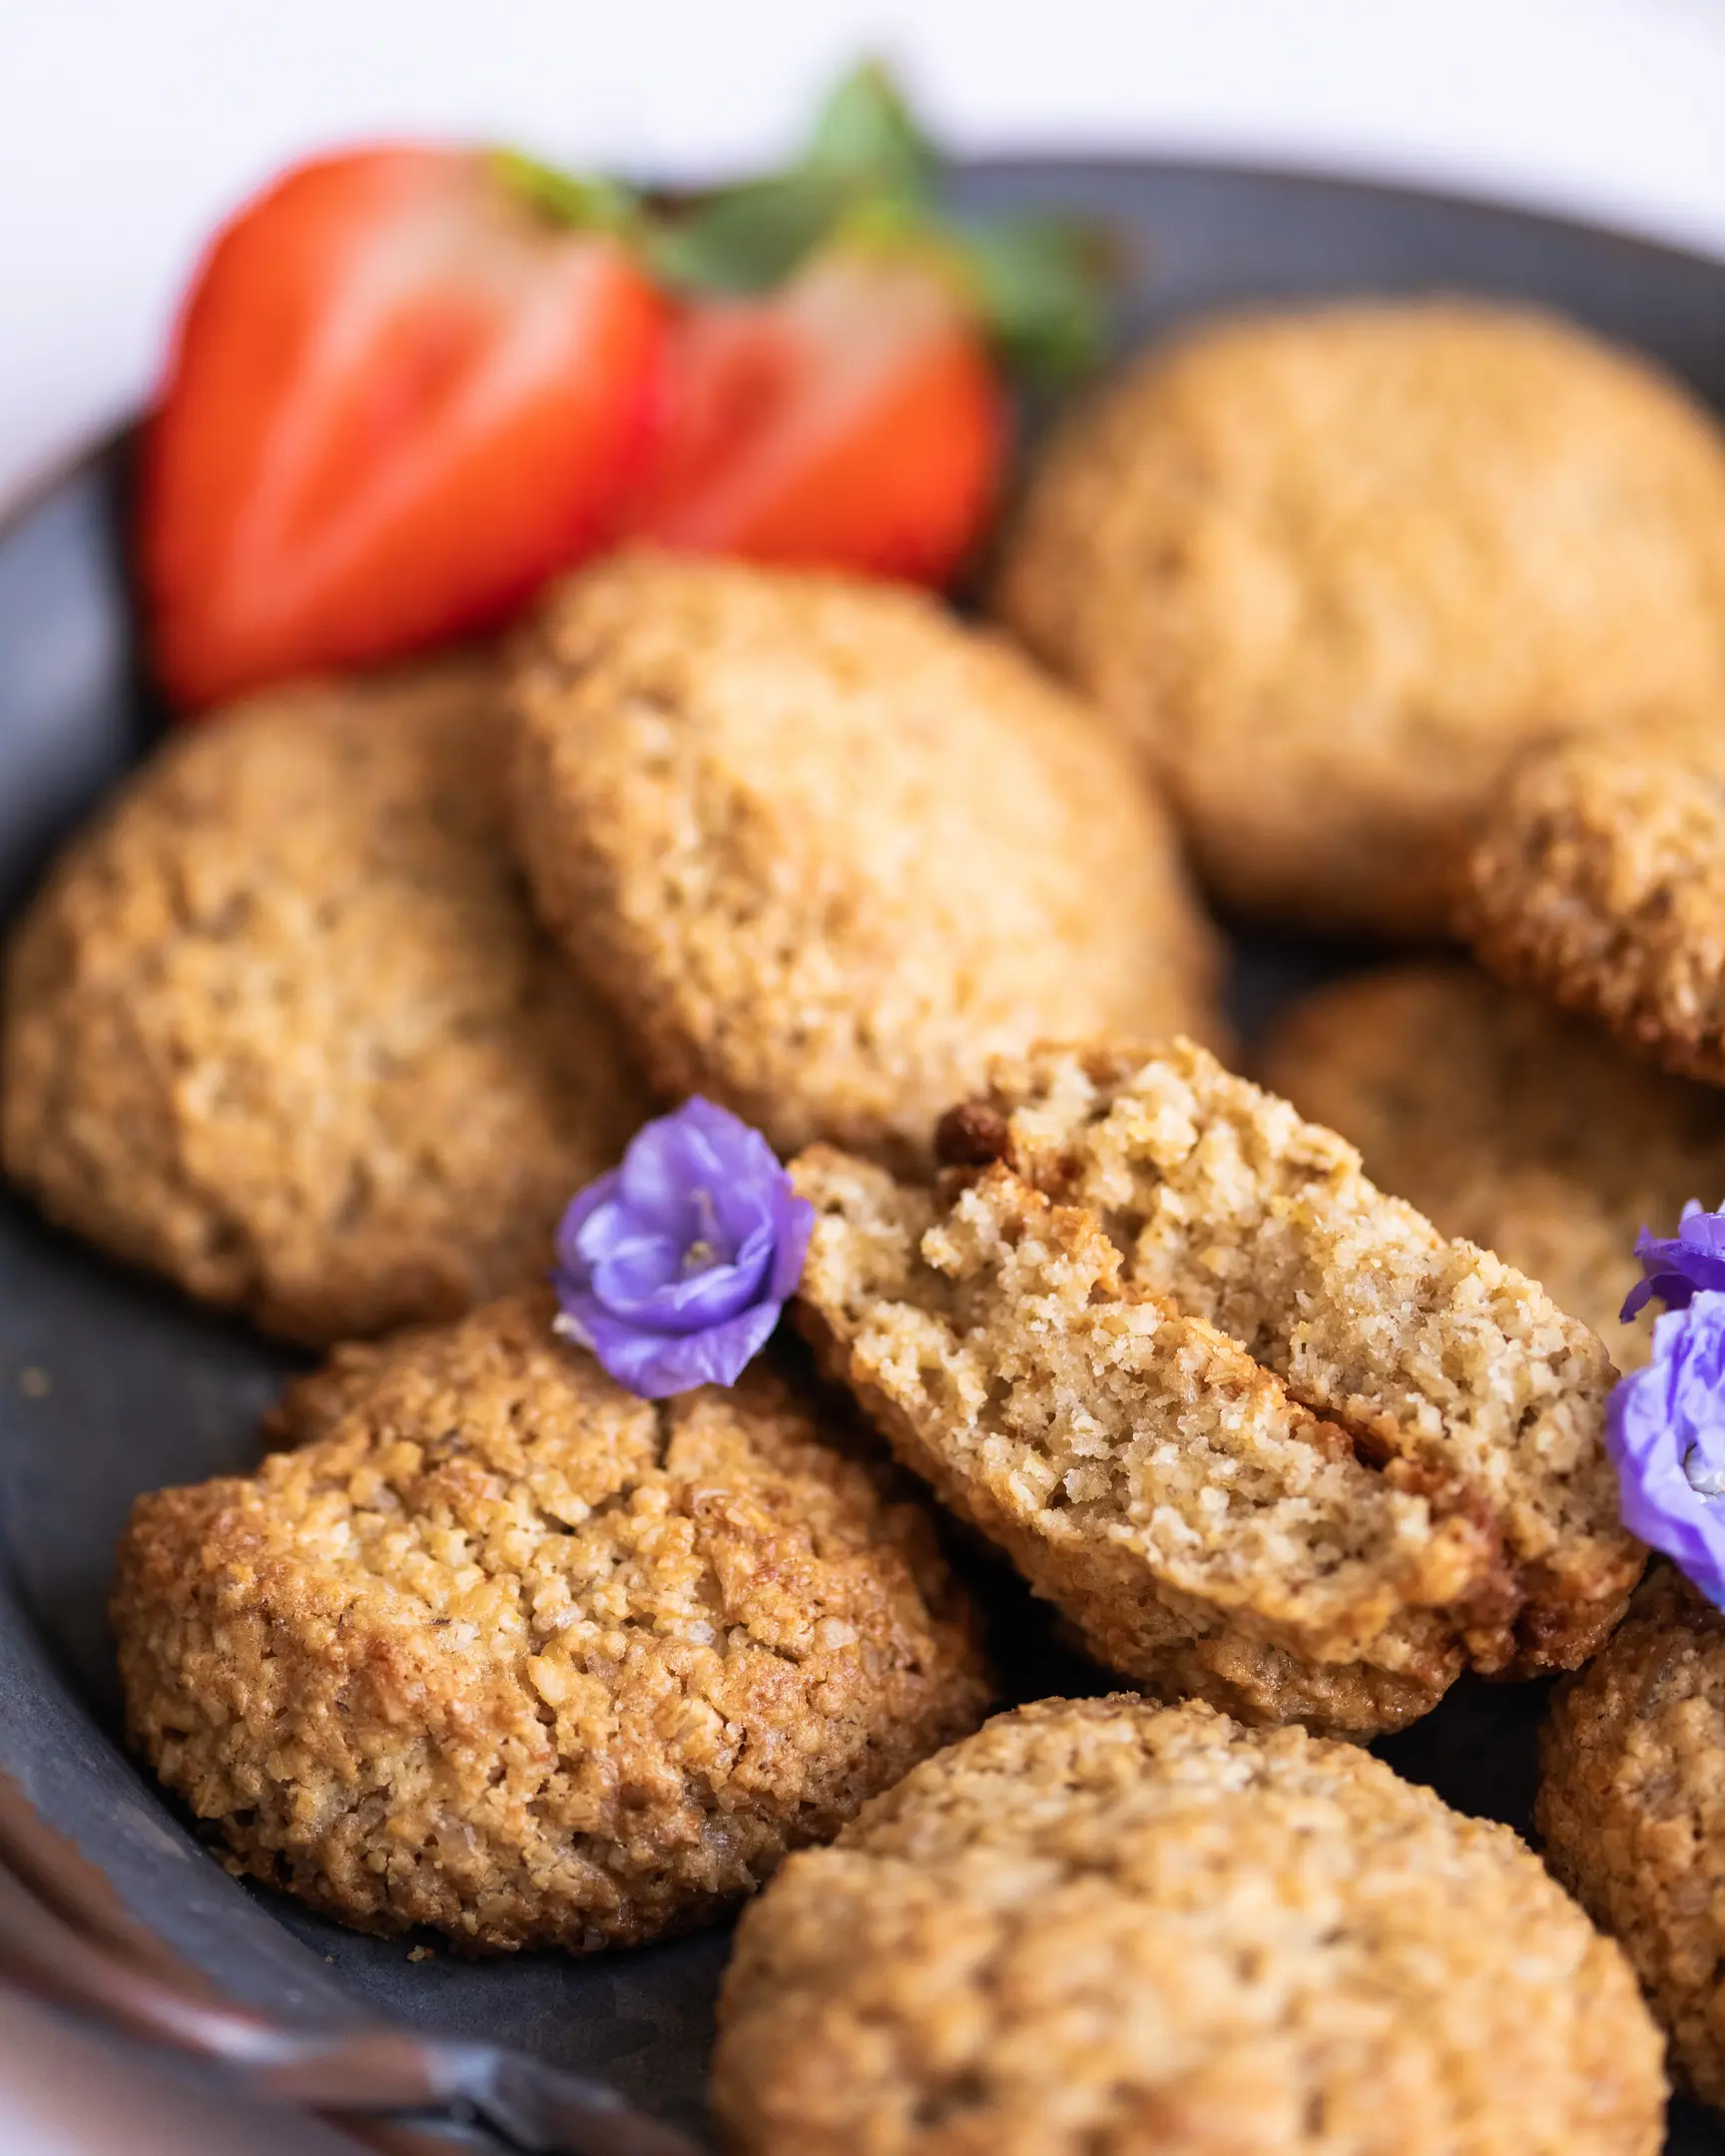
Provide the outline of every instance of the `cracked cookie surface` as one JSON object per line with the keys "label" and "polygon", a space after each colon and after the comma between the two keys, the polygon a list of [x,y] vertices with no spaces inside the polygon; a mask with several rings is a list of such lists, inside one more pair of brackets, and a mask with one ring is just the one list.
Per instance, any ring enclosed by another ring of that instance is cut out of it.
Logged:
{"label": "cracked cookie surface", "polygon": [[1654,2156],[1664,2120],[1660,2044],[1624,1961],[1505,1827],[1462,1817],[1359,1749],[1290,1731],[1251,1732],[1199,1705],[1170,1710],[1119,1698],[1045,1702],[993,1720],[869,1806],[831,1849],[794,1858],[743,1920],[721,1998],[715,2104],[740,2156],[1134,2156],[1174,2147],[1193,2156],[1273,2156],[1330,2150],[1377,2156]]}
{"label": "cracked cookie surface", "polygon": [[1073,416],[1034,475],[996,587],[995,608],[1041,657],[1092,695],[1161,770],[1208,881],[1244,913],[1379,936],[1441,934],[1472,826],[1518,747],[1565,730],[1625,732],[1659,711],[1714,734],[1725,711],[1725,444],[1710,413],[1653,368],[1551,316],[1443,298],[1226,317],[1149,351]]}
{"label": "cracked cookie surface", "polygon": [[514,679],[517,835],[540,905],[668,1094],[705,1093],[763,1130],[782,1153],[822,1137],[900,1162],[923,1150],[937,1109],[979,1078],[989,1053],[1055,1031],[1120,1026],[1142,1037],[1213,1029],[1214,940],[1188,892],[1168,817],[1138,765],[1091,713],[1000,641],[965,627],[926,597],[885,584],[639,553],[606,560],[555,593],[522,647]]}
{"label": "cracked cookie surface", "polygon": [[318,1343],[453,1314],[544,1272],[557,1216],[577,1188],[615,1160],[649,1102],[612,1026],[532,919],[505,844],[494,668],[478,657],[337,684],[275,691],[184,731],[162,748],[63,856],[11,942],[0,1041],[0,1149],[7,1172],[59,1222],[212,1302],[240,1307],[269,1330]]}
{"label": "cracked cookie surface", "polygon": [[940,1558],[928,1518],[849,1436],[843,1401],[817,1403],[759,1364],[733,1389],[707,1387],[655,1406],[625,1392],[551,1331],[552,1297],[536,1292],[372,1347],[348,1347],[288,1392],[273,1429],[283,1444],[255,1473],[141,1497],[122,1542],[113,1608],[131,1739],[198,1817],[215,1823],[244,1869],[351,1924],[385,1934],[423,1923],[476,1950],[634,1943],[705,1920],[758,1886],[790,1847],[825,1838],[925,1754],[976,1725],[989,1700],[971,1609]]}

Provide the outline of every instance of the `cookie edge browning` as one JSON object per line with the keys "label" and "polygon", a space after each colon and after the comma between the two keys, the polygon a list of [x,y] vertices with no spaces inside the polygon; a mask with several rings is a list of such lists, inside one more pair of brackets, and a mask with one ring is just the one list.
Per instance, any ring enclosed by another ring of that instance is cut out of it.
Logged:
{"label": "cookie edge browning", "polygon": [[[1649,1574],[1622,1625],[1591,1664],[1559,1685],[1539,1736],[1539,1785],[1533,1814],[1548,1869],[1626,1954],[1668,2042],[1671,2065],[1703,2102],[1725,2107],[1725,1921],[1716,1913],[1725,1884],[1725,1864],[1706,1868],[1707,1843],[1681,1802],[1656,1815],[1640,1800],[1651,1768],[1658,1765],[1641,1743],[1640,1712],[1677,1655],[1722,1671],[1713,1720],[1725,1791],[1725,1618],[1663,1561]],[[1711,1983],[1688,1981],[1683,1964],[1712,1970]],[[1698,1704],[1692,1691],[1667,1703],[1677,1715]],[[1649,1889],[1655,1878],[1666,1891],[1656,1899]]]}
{"label": "cookie edge browning", "polygon": [[[817,1476],[859,1541],[831,1558],[813,1543],[805,1561],[844,1568],[872,1552],[889,1560],[892,1621],[907,1613],[923,1637],[922,1716],[859,1734],[793,1788],[791,1809],[754,1800],[760,1832],[739,1877],[710,1892],[681,1880],[654,1894],[661,1870],[602,1866],[606,1837],[569,1827],[550,1852],[616,1889],[608,1901],[535,1883],[531,1861],[543,1828],[501,1835],[458,1810],[431,1809],[431,1828],[447,1817],[498,1866],[482,1895],[449,1881],[432,1836],[397,1850],[389,1802],[355,1828],[358,1850],[342,1850],[337,1831],[376,1802],[364,1772],[380,1746],[392,1762],[387,1791],[419,1745],[509,1749],[509,1730],[484,1731],[492,1707],[537,1746],[537,1772],[554,1775],[564,1759],[526,1664],[545,1649],[524,1636],[514,1654],[436,1655],[436,1620],[392,1607],[346,1631],[346,1590],[379,1577],[362,1565],[271,1542],[272,1462],[352,1449],[353,1423],[424,1345],[468,1335],[524,1367],[523,1350],[546,1365],[588,1360],[550,1336],[548,1294],[508,1297],[455,1321],[336,1350],[324,1366],[289,1384],[267,1427],[280,1452],[253,1472],[141,1495],[121,1536],[109,1619],[118,1644],[129,1743],[229,1848],[231,1869],[243,1871],[355,1929],[391,1937],[422,1924],[443,1931],[461,1951],[502,1952],[549,1946],[580,1952],[674,1935],[703,1924],[746,1895],[790,1849],[835,1833],[850,1815],[850,1778],[879,1791],[931,1750],[974,1727],[997,1697],[975,1604],[939,1549],[929,1510],[845,1422],[847,1410],[763,1364],[732,1388],[707,1387],[678,1401],[642,1403],[587,1366],[567,1381],[575,1414],[615,1404],[652,1428],[655,1458],[711,1396],[751,1444],[743,1489],[772,1499]],[[236,1750],[224,1703],[196,1696],[196,1657],[232,1667],[233,1633],[262,1624],[273,1664],[290,1653],[302,1676],[286,1719],[280,1697]],[[327,1721],[340,1732],[323,1805],[303,1821],[304,1777],[279,1778],[269,1761],[279,1749],[302,1748]],[[684,1491],[686,1517],[729,1531],[724,1485],[704,1474]],[[376,1424],[354,1453],[361,1474],[391,1447],[426,1435]],[[667,1490],[676,1515],[676,1479],[660,1464],[623,1472],[622,1492]],[[376,1883],[358,1899],[339,1875],[361,1869]],[[411,1591],[384,1578],[387,1602],[411,1603]],[[717,1828],[732,1810],[722,1798],[703,1807]],[[353,1700],[370,1695],[372,1713],[350,1723]],[[788,1458],[779,1457],[781,1427],[794,1424]],[[829,1711],[801,1695],[801,1711],[820,1719]],[[405,1874],[371,1858],[407,1857]],[[762,1416],[759,1450],[747,1426]],[[843,1735],[850,1709],[830,1725]]]}
{"label": "cookie edge browning", "polygon": [[[1573,1348],[1593,1353],[1601,1435],[1605,1393],[1614,1370],[1602,1345],[1585,1326],[1557,1311],[1542,1290],[1500,1259],[1461,1239],[1443,1238],[1415,1208],[1378,1190],[1364,1173],[1357,1150],[1337,1133],[1305,1121],[1291,1105],[1221,1066],[1203,1045],[1182,1037],[1151,1051],[1107,1043],[1041,1044],[1024,1056],[995,1058],[988,1091],[949,1112],[936,1145],[974,1163],[988,1146],[1026,1181],[1058,1197],[1070,1197],[1082,1165],[1044,1143],[1021,1144],[1011,1119],[1036,1092],[1031,1072],[1049,1064],[1072,1063],[1098,1088],[1123,1088],[1140,1071],[1155,1065],[1204,1080],[1247,1109],[1285,1116],[1292,1131],[1291,1152],[1307,1151],[1345,1176],[1354,1195],[1349,1214],[1362,1221],[1380,1207],[1411,1232],[1528,1294],[1574,1336]],[[1502,1619],[1474,1626],[1468,1640],[1469,1660],[1486,1676],[1514,1679],[1574,1668],[1598,1648],[1620,1619],[1644,1567],[1646,1552],[1620,1525],[1613,1481],[1611,1522],[1594,1522],[1587,1541],[1597,1551],[1586,1593],[1577,1598],[1568,1568],[1550,1562],[1550,1553],[1513,1552],[1501,1519],[1495,1529],[1513,1566],[1514,1607]],[[1403,1435],[1393,1414],[1366,1401],[1323,1398],[1292,1367],[1283,1375],[1291,1396],[1319,1415],[1335,1417],[1371,1449],[1383,1449],[1443,1481],[1456,1481],[1456,1464],[1441,1451]],[[1497,1508],[1482,1490],[1483,1518],[1497,1520]],[[1125,1277],[1133,1278],[1129,1252]]]}
{"label": "cookie edge browning", "polygon": [[[12,926],[0,958],[0,1169],[53,1223],[207,1306],[241,1313],[271,1336],[318,1348],[407,1325],[450,1321],[527,1279],[494,1219],[484,1241],[464,1240],[447,1219],[441,1232],[367,1232],[363,1202],[357,1231],[344,1227],[336,1204],[314,1220],[288,1170],[252,1179],[240,1205],[187,1152],[212,1120],[181,1102],[204,1079],[267,1061],[253,1040],[228,1038],[184,1069],[173,1064],[170,1039],[126,1040],[149,1075],[94,1116],[78,1095],[76,1061],[92,1024],[123,1005],[154,952],[199,944],[215,932],[179,890],[187,852],[250,827],[234,810],[244,774],[282,743],[312,732],[332,773],[344,741],[363,733],[404,745],[416,733],[429,749],[391,747],[389,759],[423,779],[428,809],[460,747],[476,747],[500,683],[497,657],[476,646],[347,678],[309,678],[258,692],[161,744],[68,838]],[[461,868],[450,884],[465,889],[472,859],[489,858],[519,933],[518,953],[533,996],[514,1040],[534,1094],[550,1093],[563,1031],[581,1028],[591,1079],[549,1112],[575,1177],[610,1165],[652,1103],[613,1026],[533,918],[507,852],[500,811],[488,846],[466,830],[448,852]],[[175,918],[146,933],[125,924],[140,864],[167,890]],[[115,1174],[111,1129],[118,1115],[130,1130],[129,1176]],[[73,973],[94,942],[100,965],[88,990]],[[288,1119],[277,1108],[275,1159],[289,1152]],[[82,914],[117,923],[110,952]],[[543,1255],[548,1265],[556,1212],[544,1212]],[[566,998],[563,1021],[545,1015],[556,998]],[[354,867],[336,848],[337,869]]]}
{"label": "cookie edge browning", "polygon": [[[845,1386],[905,1465],[931,1487],[944,1506],[1001,1549],[1035,1593],[1063,1612],[1096,1660],[1155,1699],[1199,1698],[1262,1727],[1297,1721],[1362,1740],[1404,1727],[1435,1707],[1464,1666],[1459,1640],[1439,1637],[1444,1610],[1419,1597],[1424,1571],[1404,1583],[1376,1632],[1390,1666],[1344,1656],[1329,1660],[1244,1600],[1233,1608],[1168,1581],[1149,1554],[1094,1535],[1074,1547],[1050,1542],[1031,1509],[1012,1509],[960,1469],[838,1323],[835,1296],[818,1299],[816,1289],[827,1239],[820,1219],[793,1315],[825,1375]],[[1053,1242],[1095,1247],[1102,1257],[1104,1301],[1159,1310],[1177,1323],[1195,1354],[1214,1353],[1254,1390],[1281,1396],[1283,1387],[1233,1341],[1199,1320],[1181,1318],[1165,1300],[1117,1282],[1114,1253],[1087,1212],[1057,1205],[998,1163],[983,1176],[1005,1177]],[[886,1169],[820,1145],[794,1160],[791,1173],[806,1197],[835,1173],[899,1191]],[[1478,1539],[1463,1516],[1446,1529],[1437,1520],[1425,1564],[1446,1575],[1467,1569],[1467,1552]],[[1491,1590],[1498,1560],[1483,1544],[1472,1553],[1480,1587]],[[1283,1400],[1290,1417],[1331,1438],[1340,1435],[1293,1401]],[[1391,1635],[1405,1622],[1434,1635],[1390,1647]],[[942,1177],[943,1197],[959,1196],[968,1178]],[[1150,1643],[1143,1636],[1147,1616],[1170,1635]]]}
{"label": "cookie edge browning", "polygon": [[[1656,733],[1651,752],[1623,754],[1585,735],[1541,744],[1517,759],[1501,794],[1480,822],[1466,859],[1453,914],[1453,927],[1487,969],[1511,986],[1527,989],[1601,1026],[1630,1052],[1675,1075],[1725,1086],[1725,881],[1721,881],[1717,948],[1710,953],[1670,939],[1679,908],[1672,868],[1649,876],[1633,867],[1638,819],[1623,798],[1628,775],[1657,786],[1661,768],[1679,783],[1702,777],[1708,758]],[[1719,855],[1708,851],[1696,864],[1718,876]],[[1725,847],[1724,803],[1714,811],[1721,847]]]}

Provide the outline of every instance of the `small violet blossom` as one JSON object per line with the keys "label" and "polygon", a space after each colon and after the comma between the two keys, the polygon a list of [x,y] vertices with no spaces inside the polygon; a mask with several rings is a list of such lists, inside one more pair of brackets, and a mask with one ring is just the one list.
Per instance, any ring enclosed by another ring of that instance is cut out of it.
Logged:
{"label": "small violet blossom", "polygon": [[1684,1208],[1678,1238],[1658,1239],[1643,1231],[1635,1247],[1647,1277],[1627,1298],[1622,1315],[1628,1321],[1655,1296],[1668,1306],[1654,1325],[1652,1361],[1618,1381],[1609,1404],[1605,1444],[1618,1476],[1622,1522],[1634,1535],[1670,1557],[1708,1600],[1725,1608],[1725,1213],[1707,1213],[1694,1201]]}
{"label": "small violet blossom", "polygon": [[1646,1277],[1631,1291],[1622,1308],[1621,1319],[1628,1323],[1653,1299],[1661,1300],[1671,1311],[1686,1308],[1697,1290],[1725,1290],[1725,1213],[1706,1213],[1695,1199],[1683,1207],[1677,1238],[1657,1238],[1644,1228],[1636,1240],[1635,1253]]}
{"label": "small violet blossom", "polygon": [[611,1377],[640,1396],[657,1399],[707,1383],[730,1384],[765,1344],[799,1281],[815,1217],[763,1137],[731,1113],[697,1097],[638,1132],[619,1167],[596,1180],[574,1199],[561,1222],[553,1280],[561,1307],[557,1330],[592,1350]]}

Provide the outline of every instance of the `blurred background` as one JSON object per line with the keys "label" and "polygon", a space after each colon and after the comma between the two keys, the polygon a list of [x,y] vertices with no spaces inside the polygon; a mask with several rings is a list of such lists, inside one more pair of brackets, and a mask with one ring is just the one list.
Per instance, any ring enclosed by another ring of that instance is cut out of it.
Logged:
{"label": "blurred background", "polygon": [[0,279],[7,307],[0,357],[0,506],[139,400],[154,370],[172,298],[213,220],[292,154],[355,136],[425,131],[513,142],[561,160],[684,177],[760,163],[795,139],[821,87],[862,50],[894,59],[936,130],[959,152],[1040,148],[1206,156],[1394,178],[1546,206],[1725,255],[1725,0],[631,0],[623,6],[579,0],[0,0]]}
{"label": "blurred background", "polygon": [[[1050,150],[1200,158],[1377,177],[1554,210],[1725,258],[1725,0],[0,0],[0,513],[143,399],[157,367],[174,297],[214,221],[291,156],[354,137],[422,133],[509,142],[573,165],[690,178],[770,162],[799,137],[820,90],[862,52],[877,52],[898,66],[919,108],[954,153]],[[9,2155],[231,2156],[234,2149],[335,2150],[321,2128],[269,2123],[94,2047],[26,2007],[0,1999],[0,2147]]]}

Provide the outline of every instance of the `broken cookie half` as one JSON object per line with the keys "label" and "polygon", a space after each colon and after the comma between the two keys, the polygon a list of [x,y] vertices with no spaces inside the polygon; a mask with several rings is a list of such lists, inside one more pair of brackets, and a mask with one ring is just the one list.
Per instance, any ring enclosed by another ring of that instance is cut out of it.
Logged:
{"label": "broken cookie half", "polygon": [[1159,1697],[1200,1696],[1258,1723],[1292,1721],[1360,1737],[1402,1726],[1433,1707],[1463,1668],[1519,1677],[1583,1662],[1619,1618],[1645,1554],[1622,1528],[1601,1433],[1613,1369],[1598,1339],[1492,1254],[1440,1236],[1422,1215],[1370,1184],[1352,1147],[1182,1040],[1151,1055],[1098,1048],[1047,1049],[995,1066],[989,1091],[942,1119],[936,1184],[912,1185],[830,1147],[809,1148],[792,1172],[818,1213],[798,1313],[831,1372],[849,1384],[898,1452],[1070,1619],[1098,1659]]}

